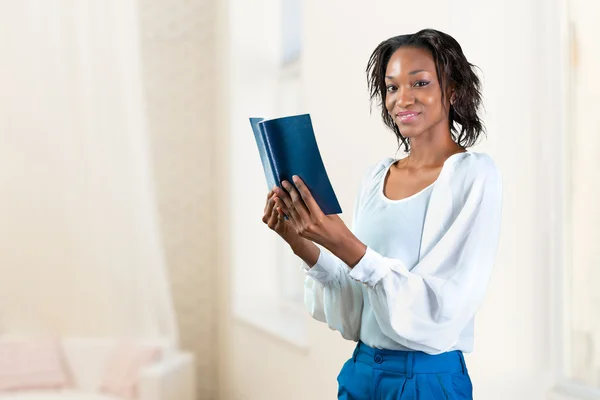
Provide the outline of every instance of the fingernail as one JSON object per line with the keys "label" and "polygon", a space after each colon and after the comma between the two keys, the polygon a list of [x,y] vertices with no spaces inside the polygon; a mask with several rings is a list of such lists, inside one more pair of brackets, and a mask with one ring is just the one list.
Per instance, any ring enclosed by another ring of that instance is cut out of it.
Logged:
{"label": "fingernail", "polygon": [[295,181],[293,182],[297,182],[299,179],[297,175],[295,175],[291,178]]}

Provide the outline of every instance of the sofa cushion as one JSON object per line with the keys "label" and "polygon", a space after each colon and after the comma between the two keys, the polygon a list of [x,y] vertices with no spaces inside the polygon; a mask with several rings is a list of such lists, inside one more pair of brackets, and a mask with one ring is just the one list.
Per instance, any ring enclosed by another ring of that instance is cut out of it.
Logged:
{"label": "sofa cushion", "polygon": [[141,369],[155,361],[158,361],[161,356],[161,349],[157,346],[142,345],[131,341],[122,341],[113,351],[107,363],[100,390],[103,393],[109,394],[128,399],[133,399],[137,397],[137,386],[138,376]]}
{"label": "sofa cushion", "polygon": [[[123,340],[112,338],[74,338],[72,337],[63,339],[63,348],[68,363],[68,367],[75,389],[87,392],[97,392],[103,382],[106,378],[107,366],[111,361],[111,356],[115,357],[115,349]],[[172,342],[166,339],[152,339],[136,339],[135,342],[141,345],[160,348],[164,355],[174,351]]]}
{"label": "sofa cushion", "polygon": [[59,340],[54,339],[43,338],[23,340],[0,340],[0,391],[17,390],[37,390],[66,388],[69,383]]}

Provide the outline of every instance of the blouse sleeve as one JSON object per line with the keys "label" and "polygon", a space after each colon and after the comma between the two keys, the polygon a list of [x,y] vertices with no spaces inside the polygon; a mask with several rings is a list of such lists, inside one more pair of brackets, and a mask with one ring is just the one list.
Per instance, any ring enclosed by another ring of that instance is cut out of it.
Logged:
{"label": "blouse sleeve", "polygon": [[307,272],[304,284],[304,303],[311,316],[318,321],[326,323],[330,329],[339,331],[345,339],[357,341],[360,334],[363,299],[362,289],[359,283],[350,278],[348,273],[349,269],[341,260],[325,250],[321,250],[318,263]]}
{"label": "blouse sleeve", "polygon": [[415,265],[408,265],[400,259],[386,258],[368,247],[365,255],[349,273],[349,277],[364,284],[377,321],[385,335],[403,346],[432,354],[437,354],[451,349],[458,340],[460,333],[482,304],[495,259],[500,230],[502,186],[500,173],[491,159],[487,157],[479,160],[461,173],[452,174],[439,204],[446,204],[450,211],[451,218],[442,221],[440,213],[433,209],[430,215],[441,220],[429,221],[430,225],[443,230],[436,241]]}
{"label": "blouse sleeve", "polygon": [[[344,338],[355,341],[359,340],[363,307],[363,285],[349,276],[350,268],[341,260],[326,249],[322,248],[317,262],[311,269],[307,264],[302,263],[307,275],[304,284],[304,304],[313,318],[327,324],[330,329],[339,331]],[[356,221],[361,206],[361,202],[366,185],[378,165],[367,168],[360,184],[353,211],[353,222]]]}

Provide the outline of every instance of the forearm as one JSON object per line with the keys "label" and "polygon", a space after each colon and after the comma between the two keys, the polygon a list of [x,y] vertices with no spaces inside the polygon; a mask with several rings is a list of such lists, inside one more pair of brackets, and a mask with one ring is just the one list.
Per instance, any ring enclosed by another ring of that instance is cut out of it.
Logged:
{"label": "forearm", "polygon": [[353,268],[362,259],[366,252],[367,246],[360,241],[355,235],[348,231],[347,235],[339,240],[334,244],[327,247],[329,251],[343,261],[349,268]]}
{"label": "forearm", "polygon": [[[348,267],[353,268],[362,258],[365,254],[367,246],[363,244],[360,240],[349,231],[349,234],[335,243],[325,247],[333,254],[345,263]],[[289,244],[295,254],[305,262],[311,268],[317,263],[320,253],[320,249],[311,241],[303,238],[295,243]]]}
{"label": "forearm", "polygon": [[320,249],[311,241],[306,239],[302,239],[296,243],[290,245],[294,253],[305,262],[308,266],[312,268],[317,262],[320,254]]}

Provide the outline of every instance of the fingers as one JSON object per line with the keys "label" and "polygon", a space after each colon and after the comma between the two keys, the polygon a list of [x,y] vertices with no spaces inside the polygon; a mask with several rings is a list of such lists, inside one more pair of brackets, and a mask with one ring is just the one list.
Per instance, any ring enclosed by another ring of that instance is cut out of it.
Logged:
{"label": "fingers", "polygon": [[276,230],[278,223],[279,218],[277,210],[274,208],[273,208],[270,215],[267,223],[268,227],[272,230]]}
{"label": "fingers", "polygon": [[323,216],[323,212],[310,192],[308,188],[301,178],[295,175],[293,177],[294,182],[301,197],[303,202],[308,209],[311,216],[317,219]]}
{"label": "fingers", "polygon": [[268,199],[266,204],[262,221],[267,224],[271,215],[272,214],[274,209],[276,196],[272,196],[272,197]]}
{"label": "fingers", "polygon": [[268,192],[264,212],[266,213],[269,202],[269,201],[271,198],[275,193],[275,191],[274,191],[276,187],[274,187]]}
{"label": "fingers", "polygon": [[292,184],[287,181],[283,181],[282,185],[289,193],[289,205],[286,201],[286,205],[291,212],[294,217],[300,221],[306,222],[310,221],[310,213],[305,204],[300,194]]}
{"label": "fingers", "polygon": [[294,207],[293,202],[288,192],[281,188],[277,187],[275,190],[276,194],[285,207],[287,216],[297,222],[301,222],[300,217]]}
{"label": "fingers", "polygon": [[290,212],[289,210],[283,201],[278,197],[275,202],[275,207],[280,213],[280,215],[285,216],[289,216]]}
{"label": "fingers", "polygon": [[[267,194],[267,201],[265,207],[263,218],[263,222],[268,225],[270,229],[277,231],[283,229],[286,224],[295,230],[299,227],[303,226],[311,220],[311,216],[305,204],[301,195],[292,184],[287,181],[282,181],[283,188],[276,186]],[[320,210],[317,205],[318,211]]]}
{"label": "fingers", "polygon": [[[273,214],[269,221],[269,228],[279,233],[283,232],[286,224],[290,225],[291,228],[294,229],[294,224],[290,221],[285,219],[285,215],[283,211],[280,206],[275,206],[273,210]],[[277,199],[277,203],[281,203],[281,199]]]}
{"label": "fingers", "polygon": [[287,223],[285,222],[285,214],[284,210],[287,210],[283,202],[279,199],[274,191],[272,191],[272,195],[268,198],[267,203],[265,208],[265,212],[262,219],[265,224],[267,224],[270,229],[279,232],[283,228],[283,224]]}
{"label": "fingers", "polygon": [[283,213],[279,207],[275,207],[276,215],[276,221],[274,230],[279,233],[279,232],[283,231],[284,227],[286,223],[284,216],[285,217]]}

